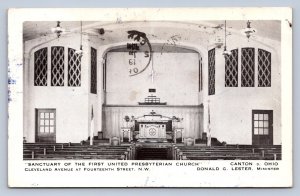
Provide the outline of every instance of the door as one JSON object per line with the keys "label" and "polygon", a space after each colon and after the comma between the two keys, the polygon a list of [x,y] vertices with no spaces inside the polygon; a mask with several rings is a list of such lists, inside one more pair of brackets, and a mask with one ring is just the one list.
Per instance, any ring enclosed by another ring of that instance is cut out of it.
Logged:
{"label": "door", "polygon": [[55,143],[56,141],[56,110],[54,109],[36,109],[36,142],[45,143]]}
{"label": "door", "polygon": [[271,110],[253,110],[252,113],[252,144],[255,145],[273,145],[273,111]]}

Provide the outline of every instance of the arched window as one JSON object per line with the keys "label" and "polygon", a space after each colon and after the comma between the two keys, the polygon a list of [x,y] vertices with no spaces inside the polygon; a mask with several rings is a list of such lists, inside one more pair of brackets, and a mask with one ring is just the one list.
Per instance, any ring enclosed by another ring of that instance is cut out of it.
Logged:
{"label": "arched window", "polygon": [[90,92],[93,94],[97,94],[97,50],[93,48],[91,48],[91,83]]}
{"label": "arched window", "polygon": [[51,47],[51,86],[64,86],[64,47],[60,46],[53,46],[55,47]]}
{"label": "arched window", "polygon": [[271,53],[262,49],[258,49],[258,87],[271,87]]}
{"label": "arched window", "polygon": [[72,86],[76,87],[77,86],[81,86],[81,55],[77,54],[76,54],[74,49],[68,48],[68,86]]}
{"label": "arched window", "polygon": [[255,49],[253,48],[242,48],[241,65],[241,86],[244,87],[254,87],[255,83]]}
{"label": "arched window", "polygon": [[226,55],[225,58],[225,87],[238,87],[238,49],[233,49],[235,50],[231,50],[231,55]]}
{"label": "arched window", "polygon": [[202,57],[200,57],[199,62],[199,92],[203,90],[203,80],[202,67],[203,63],[202,65]]}
{"label": "arched window", "polygon": [[48,65],[47,58],[47,52],[48,52],[47,48],[42,48],[34,53],[34,86],[47,86],[47,63]]}
{"label": "arched window", "polygon": [[215,49],[212,49],[208,51],[208,95],[214,95],[215,93]]}

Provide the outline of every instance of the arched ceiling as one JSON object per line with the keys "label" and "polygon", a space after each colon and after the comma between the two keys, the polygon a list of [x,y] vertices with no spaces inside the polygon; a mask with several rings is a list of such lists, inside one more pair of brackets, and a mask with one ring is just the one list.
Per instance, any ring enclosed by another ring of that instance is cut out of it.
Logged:
{"label": "arched ceiling", "polygon": [[[128,40],[127,35],[128,37],[127,31],[132,30],[140,31],[145,33],[149,39],[164,40],[164,42],[170,45],[174,44],[179,41],[204,44],[208,46],[219,39],[219,40],[223,41],[224,37],[224,21],[207,21],[175,22],[158,21],[154,22],[144,21],[127,22],[117,21],[113,23],[109,22],[83,21],[82,26],[84,35],[88,35],[100,39],[103,45]],[[24,41],[35,39],[40,37],[55,36],[55,34],[50,29],[56,26],[56,21],[47,21],[43,22],[25,22],[24,24],[23,35]],[[265,39],[269,39],[277,41],[281,41],[280,25],[280,21],[251,21],[251,26],[257,30],[257,32],[254,37],[259,37]],[[246,26],[246,21],[227,21],[227,31],[229,35],[234,34],[242,36],[241,32]],[[80,25],[80,21],[73,22],[67,21],[61,21],[61,27],[67,30],[64,36],[73,33],[80,33],[81,26]],[[100,28],[104,29],[104,35],[99,32]]]}

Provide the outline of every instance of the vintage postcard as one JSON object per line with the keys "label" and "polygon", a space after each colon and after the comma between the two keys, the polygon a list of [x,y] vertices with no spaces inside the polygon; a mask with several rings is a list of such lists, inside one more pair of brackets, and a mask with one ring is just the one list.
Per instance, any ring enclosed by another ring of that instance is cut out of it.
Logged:
{"label": "vintage postcard", "polygon": [[8,187],[289,187],[293,185],[292,172],[292,8],[267,8],[161,8],[97,9],[9,9],[8,14],[8,84],[9,88],[8,173]]}

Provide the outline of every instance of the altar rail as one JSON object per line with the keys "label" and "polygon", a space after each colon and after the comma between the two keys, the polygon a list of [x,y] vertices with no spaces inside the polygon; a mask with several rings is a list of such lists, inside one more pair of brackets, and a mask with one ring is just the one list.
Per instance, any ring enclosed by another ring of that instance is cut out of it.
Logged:
{"label": "altar rail", "polygon": [[119,106],[113,105],[107,105],[103,107],[103,122],[104,138],[110,138],[115,136],[117,137],[121,137],[120,133],[121,127],[126,127],[127,125],[123,118],[126,116],[130,116],[139,117],[149,113],[153,111],[164,116],[172,117],[174,116],[179,118],[183,118],[183,120],[174,126],[180,127],[184,128],[183,137],[197,138],[201,138],[203,130],[203,107],[198,105],[196,106],[172,106],[168,105],[164,106],[143,106],[135,105],[137,106],[117,105]]}

